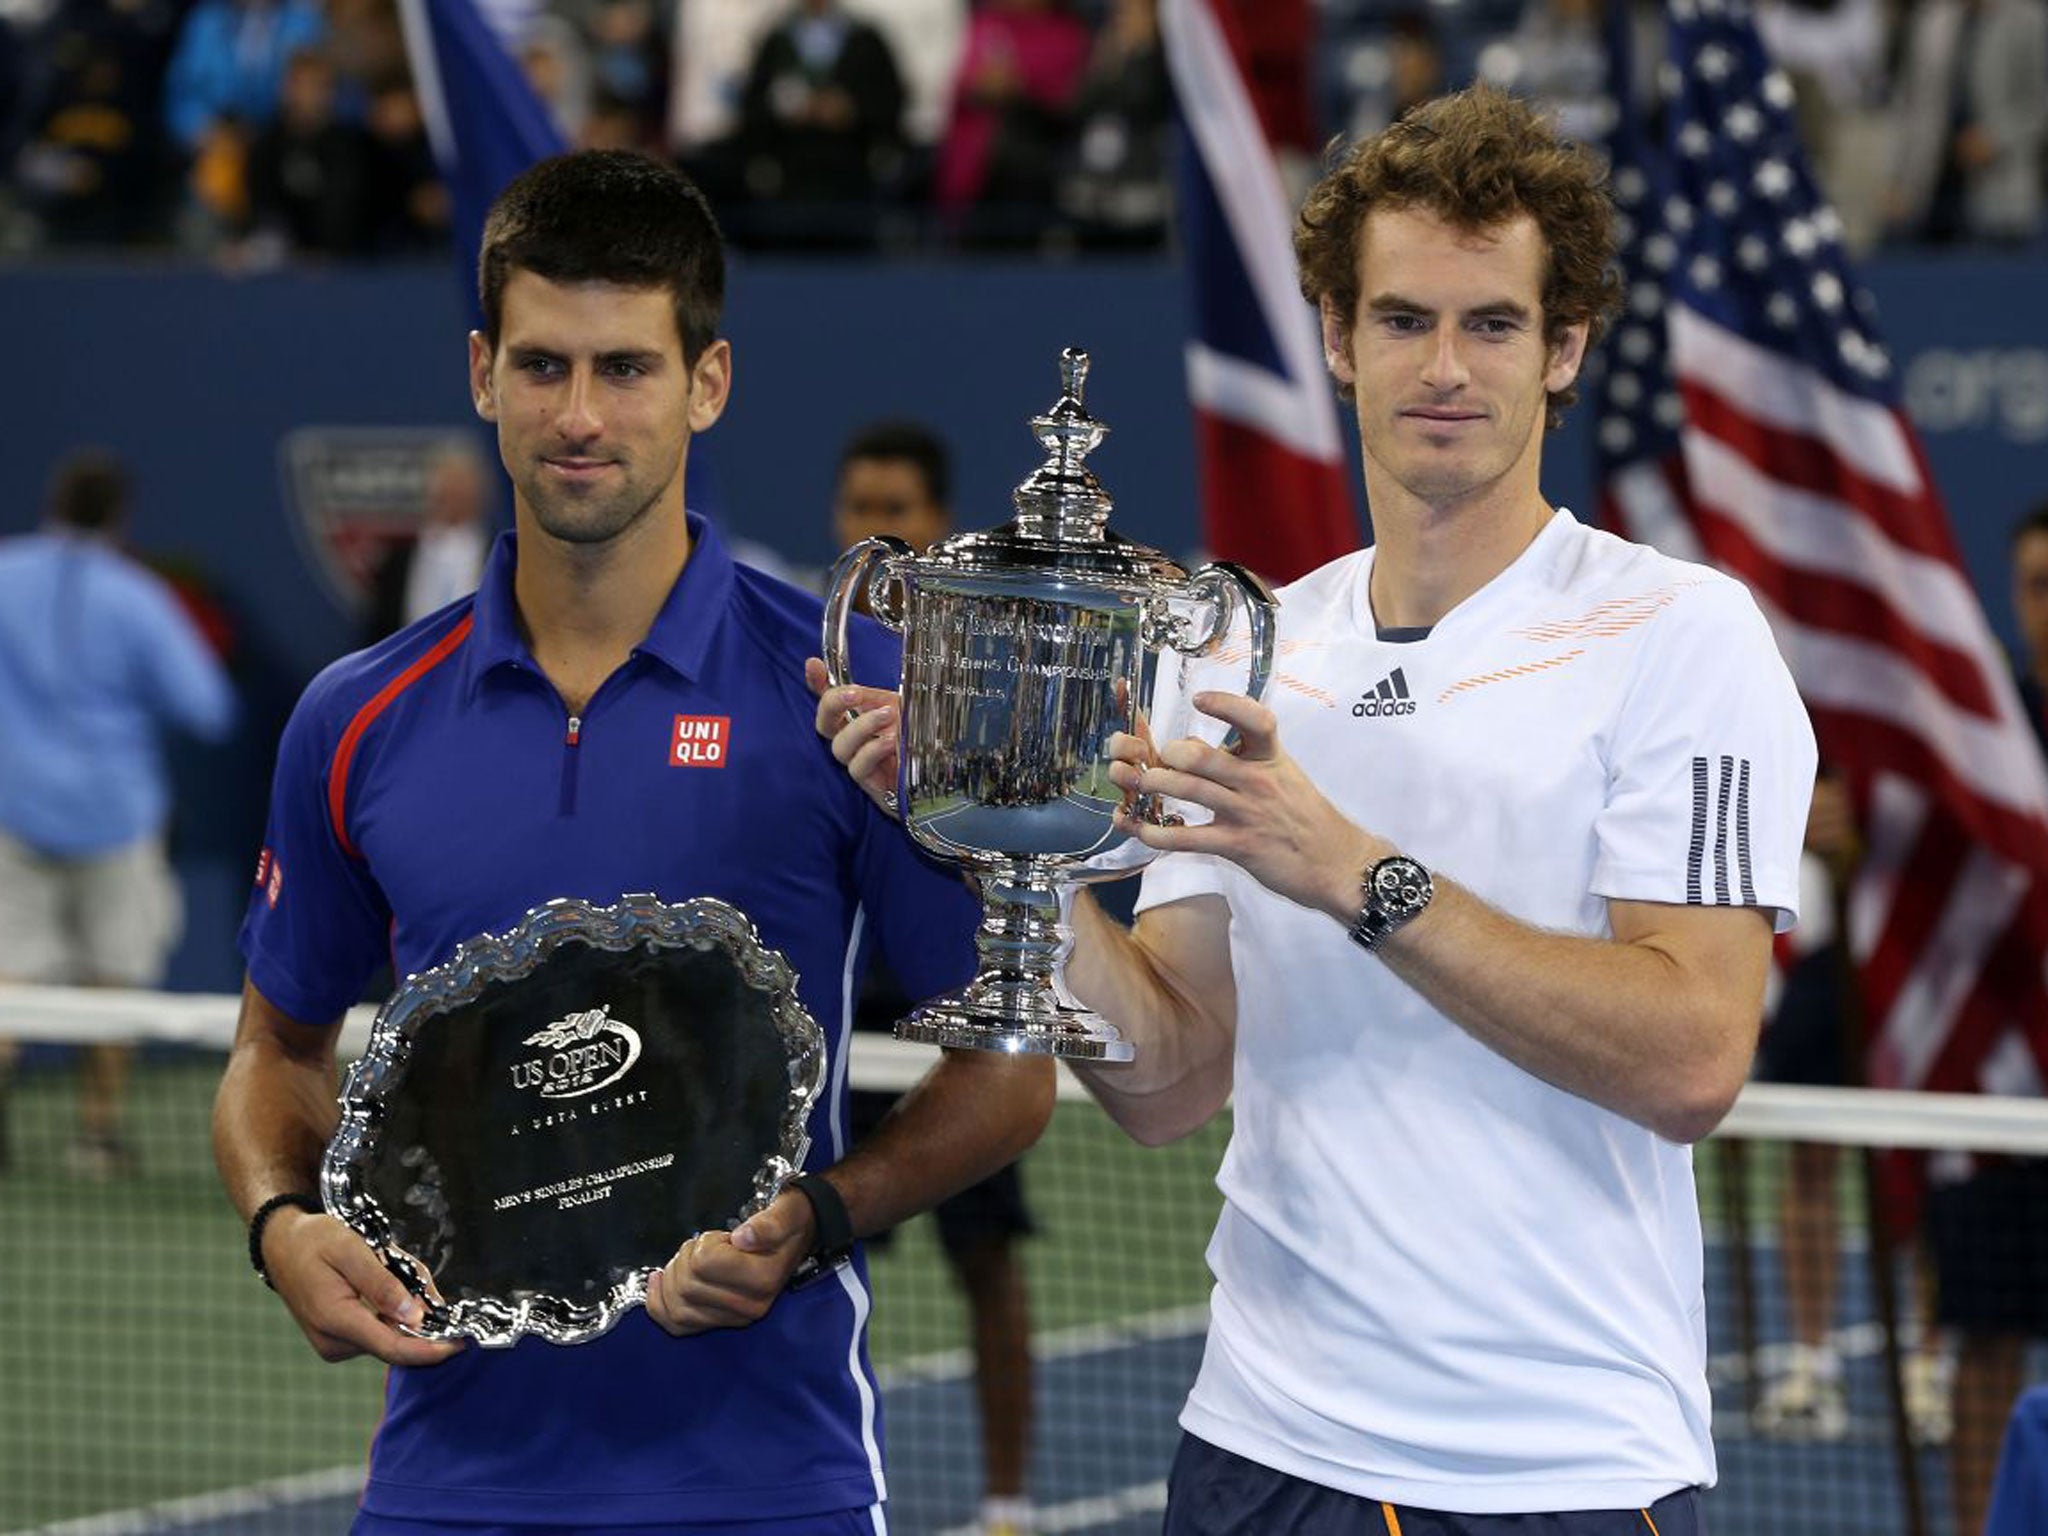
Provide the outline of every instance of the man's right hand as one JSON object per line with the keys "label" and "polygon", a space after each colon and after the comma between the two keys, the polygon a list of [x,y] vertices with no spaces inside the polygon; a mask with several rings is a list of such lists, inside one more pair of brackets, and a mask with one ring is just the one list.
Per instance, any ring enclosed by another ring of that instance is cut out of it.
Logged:
{"label": "man's right hand", "polygon": [[397,1323],[417,1323],[423,1314],[421,1305],[359,1235],[333,1216],[281,1209],[265,1226],[262,1237],[264,1261],[272,1284],[320,1357],[333,1363],[366,1353],[392,1365],[425,1366],[436,1364],[461,1351],[463,1342],[419,1339],[400,1330]]}
{"label": "man's right hand", "polygon": [[805,661],[805,681],[819,701],[814,721],[818,733],[830,742],[834,756],[875,803],[892,816],[896,814],[895,789],[898,778],[900,696],[893,691],[856,684],[831,687],[824,661],[814,657]]}

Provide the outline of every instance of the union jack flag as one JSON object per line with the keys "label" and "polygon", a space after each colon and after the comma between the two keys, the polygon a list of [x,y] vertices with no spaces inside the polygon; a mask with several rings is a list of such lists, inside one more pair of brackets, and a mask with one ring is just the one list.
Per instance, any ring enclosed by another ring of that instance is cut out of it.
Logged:
{"label": "union jack flag", "polygon": [[1621,210],[1626,307],[1608,349],[1598,429],[1605,517],[1627,535],[1719,566],[1746,581],[1765,611],[1812,715],[1824,759],[1845,775],[1862,808],[1867,850],[1848,901],[1849,941],[1860,971],[1873,1083],[1935,1090],[2040,1093],[2048,1073],[2048,1002],[2041,959],[2048,946],[2048,775],[2007,666],[1967,577],[1877,329],[1874,301],[1854,276],[1837,217],[1815,189],[1791,119],[1792,87],[1767,57],[1745,0],[1669,0],[1669,52],[1654,83],[1659,132],[1629,102],[1625,38],[1613,38],[1621,114],[1613,145],[1615,198]]}
{"label": "union jack flag", "polygon": [[1324,363],[1317,319],[1300,296],[1289,235],[1294,216],[1268,139],[1246,87],[1241,40],[1228,9],[1216,0],[1164,0],[1161,30],[1181,112],[1176,205],[1194,303],[1193,335],[1185,352],[1202,482],[1204,540],[1212,556],[1242,563],[1274,581],[1288,581],[1356,547],[1361,540],[1343,457],[1344,440]]}

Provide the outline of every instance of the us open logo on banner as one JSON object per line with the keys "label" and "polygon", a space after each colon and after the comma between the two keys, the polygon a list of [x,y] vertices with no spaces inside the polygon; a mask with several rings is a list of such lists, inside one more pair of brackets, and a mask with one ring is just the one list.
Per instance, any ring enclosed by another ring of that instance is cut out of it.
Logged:
{"label": "us open logo on banner", "polygon": [[671,766],[721,768],[726,767],[729,757],[730,717],[676,715],[674,721],[669,762]]}
{"label": "us open logo on banner", "polygon": [[430,473],[437,457],[473,444],[473,438],[441,428],[310,426],[288,432],[279,446],[284,499],[299,547],[327,591],[347,614],[363,611],[378,571],[396,545],[414,542],[426,516]]}
{"label": "us open logo on banner", "polygon": [[543,1048],[544,1054],[511,1064],[512,1085],[516,1089],[537,1090],[543,1099],[581,1098],[623,1080],[641,1055],[642,1043],[636,1030],[609,1016],[609,1004],[573,1014],[525,1038],[522,1043]]}

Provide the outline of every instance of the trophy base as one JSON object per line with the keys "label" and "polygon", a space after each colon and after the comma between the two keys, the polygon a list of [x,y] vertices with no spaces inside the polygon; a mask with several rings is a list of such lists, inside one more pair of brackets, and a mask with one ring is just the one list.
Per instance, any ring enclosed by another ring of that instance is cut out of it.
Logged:
{"label": "trophy base", "polygon": [[959,1049],[973,1049],[1015,1054],[1048,1055],[1064,1059],[1103,1062],[1132,1061],[1135,1049],[1115,1027],[1091,1012],[1062,1008],[1050,1022],[1019,1022],[953,998],[922,1007],[894,1026],[898,1039]]}

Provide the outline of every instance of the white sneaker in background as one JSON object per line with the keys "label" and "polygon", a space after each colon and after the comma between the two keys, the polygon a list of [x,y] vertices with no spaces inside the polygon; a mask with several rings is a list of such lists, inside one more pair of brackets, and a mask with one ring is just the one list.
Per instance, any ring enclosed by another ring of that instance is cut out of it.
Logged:
{"label": "white sneaker in background", "polygon": [[1953,1436],[1952,1364],[1944,1354],[1916,1351],[1905,1359],[1902,1372],[1903,1397],[1910,1435],[1915,1444],[1925,1446],[1946,1445]]}
{"label": "white sneaker in background", "polygon": [[1804,1441],[1832,1441],[1844,1438],[1850,1425],[1840,1363],[1831,1351],[1796,1344],[1791,1349],[1786,1371],[1770,1384],[1757,1404],[1752,1421],[1757,1432],[1773,1438]]}

